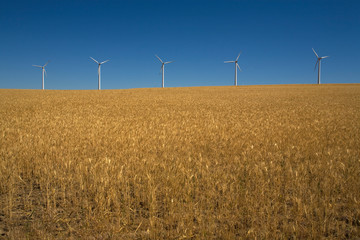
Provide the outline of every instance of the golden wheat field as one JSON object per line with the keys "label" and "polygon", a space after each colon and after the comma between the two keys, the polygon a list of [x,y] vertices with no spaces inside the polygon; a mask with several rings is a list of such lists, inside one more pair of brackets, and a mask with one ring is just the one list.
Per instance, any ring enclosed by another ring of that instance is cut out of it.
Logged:
{"label": "golden wheat field", "polygon": [[360,84],[343,85],[298,85],[145,89],[85,91],[0,90],[0,238],[9,239],[324,239],[354,239],[360,237]]}

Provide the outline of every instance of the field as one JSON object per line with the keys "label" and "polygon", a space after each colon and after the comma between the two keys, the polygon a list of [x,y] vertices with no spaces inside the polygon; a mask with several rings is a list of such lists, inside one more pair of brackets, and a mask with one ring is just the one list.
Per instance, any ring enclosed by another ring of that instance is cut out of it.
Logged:
{"label": "field", "polygon": [[230,239],[355,239],[360,237],[360,84],[343,85],[289,85],[267,86],[217,87],[84,91],[0,90],[0,239]]}

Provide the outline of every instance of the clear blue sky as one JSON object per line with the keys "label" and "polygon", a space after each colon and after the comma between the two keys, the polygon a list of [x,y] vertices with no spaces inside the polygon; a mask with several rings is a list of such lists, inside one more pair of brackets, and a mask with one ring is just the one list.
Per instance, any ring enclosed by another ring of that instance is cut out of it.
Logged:
{"label": "clear blue sky", "polygon": [[134,0],[130,1],[82,0],[10,0],[0,2],[0,88],[41,89],[41,70],[31,65],[42,65],[51,60],[47,68],[47,77],[44,84],[47,89],[97,89],[97,65],[89,59],[89,55],[100,61],[111,60],[102,66],[102,89],[118,89],[152,87],[161,87],[160,63],[153,54],[158,54],[163,60],[176,62],[166,65],[165,87],[234,85],[234,65],[222,63],[227,60],[234,60],[241,50],[239,64],[243,71],[238,74],[239,85],[310,83],[317,83],[317,73],[313,71],[316,59],[311,49],[312,47],[322,56],[327,55],[331,57],[322,61],[322,83],[360,83],[360,1],[356,0],[202,0]]}

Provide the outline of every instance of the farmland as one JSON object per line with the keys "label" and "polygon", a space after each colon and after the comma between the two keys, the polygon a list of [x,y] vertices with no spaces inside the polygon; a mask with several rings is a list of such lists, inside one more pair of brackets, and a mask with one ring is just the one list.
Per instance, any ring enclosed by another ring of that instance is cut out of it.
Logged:
{"label": "farmland", "polygon": [[360,236],[360,84],[343,85],[297,85],[144,89],[85,91],[0,90],[0,239],[152,239],[321,239],[352,239]]}

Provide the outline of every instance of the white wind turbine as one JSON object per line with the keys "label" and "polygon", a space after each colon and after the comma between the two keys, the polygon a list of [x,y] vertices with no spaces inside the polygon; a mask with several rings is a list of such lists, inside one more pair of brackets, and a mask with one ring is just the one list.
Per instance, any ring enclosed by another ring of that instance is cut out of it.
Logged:
{"label": "white wind turbine", "polygon": [[109,61],[109,60],[104,61],[99,63],[99,62],[94,59],[95,58],[90,57],[92,60],[98,64],[98,90],[101,90],[101,65]]}
{"label": "white wind turbine", "polygon": [[162,64],[161,68],[162,74],[162,88],[164,88],[164,70],[165,64],[167,64],[173,62],[173,61],[164,62],[156,55],[155,55],[159,60]]}
{"label": "white wind turbine", "polygon": [[312,49],[315,54],[317,58],[317,62],[316,62],[314,70],[316,69],[318,63],[318,84],[320,84],[321,67],[321,60],[325,58],[327,58],[330,56],[319,57],[318,55],[313,48]]}
{"label": "white wind turbine", "polygon": [[235,86],[237,86],[237,68],[241,71],[242,71],[237,62],[238,62],[239,57],[241,53],[241,51],[235,61],[226,61],[223,63],[235,63]]}
{"label": "white wind turbine", "polygon": [[42,90],[46,89],[44,87],[44,80],[46,72],[45,68],[50,61],[48,61],[45,65],[41,66],[37,65],[31,65],[37,67],[42,68]]}

